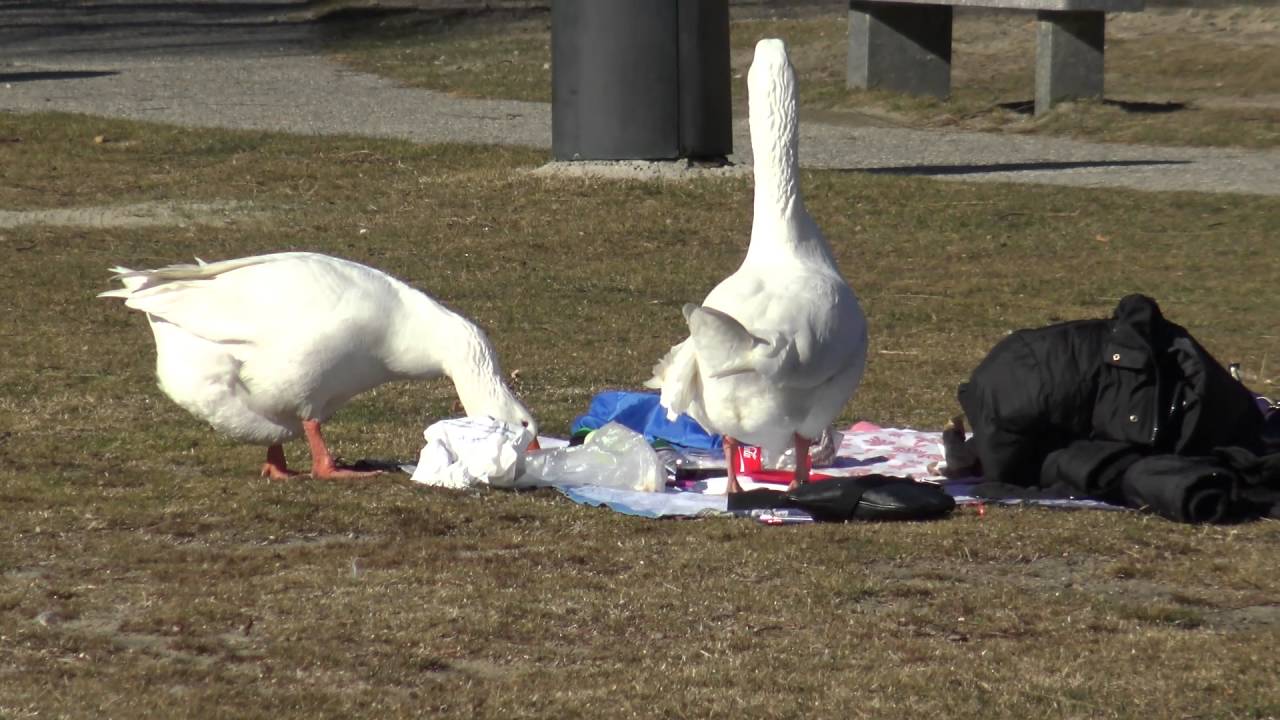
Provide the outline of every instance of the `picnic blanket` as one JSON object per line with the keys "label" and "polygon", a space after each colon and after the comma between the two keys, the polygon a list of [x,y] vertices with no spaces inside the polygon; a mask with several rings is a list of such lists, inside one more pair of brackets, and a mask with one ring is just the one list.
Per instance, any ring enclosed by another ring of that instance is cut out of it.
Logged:
{"label": "picnic blanket", "polygon": [[[975,497],[969,491],[982,479],[977,477],[948,479],[935,475],[931,468],[943,459],[941,433],[897,428],[884,428],[870,422],[859,422],[845,430],[833,462],[814,471],[825,475],[850,476],[877,474],[896,476],[937,483],[961,504],[1031,505],[1067,508],[1122,509],[1117,506],[1088,499],[1014,499],[988,500]],[[730,514],[725,493],[728,476],[708,478],[679,488],[668,487],[664,493],[634,492],[588,485],[556,486],[561,493],[578,503],[606,507],[624,514],[654,518],[696,517]],[[753,510],[745,514],[767,524],[786,524],[811,521],[801,510],[771,511]],[[760,487],[780,487],[739,478],[744,491]]]}
{"label": "picnic blanket", "polygon": [[[1025,504],[1050,507],[1111,509],[1123,508],[1087,499],[1013,498],[995,500],[978,498],[971,491],[983,478],[944,478],[936,474],[935,467],[943,458],[942,433],[896,428],[885,428],[869,422],[859,422],[842,432],[835,454],[830,462],[814,469],[815,476],[858,476],[874,474],[912,479],[938,484],[961,505],[990,504],[1012,505]],[[619,513],[650,518],[677,518],[725,515],[749,516],[765,524],[794,524],[814,521],[805,511],[794,509],[756,509],[745,511],[729,511],[726,493],[727,475],[712,474],[695,481],[683,481],[660,492],[645,492],[573,482],[559,482],[550,485],[575,502],[609,508]],[[774,480],[762,482],[740,474],[739,481],[744,490],[762,488],[783,489],[788,473],[774,473]],[[564,439],[539,437],[543,450],[568,445]],[[418,466],[405,465],[401,468],[418,479]],[[432,484],[443,484],[434,477]]]}

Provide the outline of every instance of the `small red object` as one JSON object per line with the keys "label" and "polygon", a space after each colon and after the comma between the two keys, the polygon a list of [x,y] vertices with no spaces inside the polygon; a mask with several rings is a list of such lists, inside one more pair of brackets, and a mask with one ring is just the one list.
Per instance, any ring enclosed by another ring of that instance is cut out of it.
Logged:
{"label": "small red object", "polygon": [[763,470],[763,452],[761,448],[755,446],[738,443],[735,448],[734,456],[731,460],[734,464],[738,474],[751,475]]}
{"label": "small red object", "polygon": [[[789,485],[794,478],[795,474],[793,470],[765,469],[763,463],[763,450],[756,446],[738,443],[732,458],[726,460],[733,463],[738,477],[749,477],[753,482],[773,484]],[[809,481],[818,481],[830,479],[834,476],[818,473],[810,473]]]}

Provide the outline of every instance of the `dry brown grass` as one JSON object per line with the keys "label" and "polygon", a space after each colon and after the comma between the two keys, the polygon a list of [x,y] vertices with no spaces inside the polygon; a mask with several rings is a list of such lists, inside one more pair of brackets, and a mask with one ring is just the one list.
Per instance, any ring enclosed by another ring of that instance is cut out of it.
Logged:
{"label": "dry brown grass", "polygon": [[[699,298],[741,259],[749,226],[748,181],[674,184],[553,179],[525,173],[545,159],[534,151],[188,130],[50,115],[0,117],[1,208],[18,209],[133,202],[228,203],[253,209],[214,226],[120,228],[28,226],[0,231],[3,361],[0,376],[0,717],[825,717],[1277,717],[1280,707],[1274,652],[1280,634],[1279,524],[1197,528],[1127,513],[969,510],[943,522],[772,529],[737,520],[651,522],[578,506],[554,493],[466,493],[420,488],[397,476],[362,484],[260,481],[251,474],[262,452],[213,436],[155,389],[149,336],[142,318],[93,295],[108,286],[106,268],[292,249],[318,250],[372,263],[426,289],[484,325],[547,431],[560,434],[597,389],[638,386],[659,354],[681,335],[680,304]],[[954,386],[1006,330],[1106,312],[1123,292],[1148,291],[1222,359],[1242,360],[1261,389],[1275,394],[1280,341],[1273,268],[1278,199],[964,184],[850,173],[805,173],[807,199],[871,316],[874,347],[865,385],[844,417],[930,428],[954,410]],[[452,389],[441,384],[388,387],[358,399],[330,424],[333,442],[348,457],[413,458],[426,422],[451,413]]]}
{"label": "dry brown grass", "polygon": [[[755,41],[766,36],[786,38],[799,75],[803,107],[842,113],[846,122],[1072,136],[1112,142],[1273,148],[1280,145],[1280,8],[1266,4],[1185,8],[1155,4],[1144,12],[1113,15],[1108,27],[1106,101],[1065,104],[1043,117],[1033,118],[1035,21],[1032,13],[963,11],[957,15],[953,55],[953,97],[946,103],[876,91],[850,91],[845,88],[847,19],[837,2],[772,10],[755,6],[735,7],[731,30],[735,104],[745,109],[745,73]],[[333,53],[355,67],[393,77],[410,84],[463,95],[550,101],[550,20],[546,8],[483,14],[435,13],[376,15],[365,22],[334,22]]]}

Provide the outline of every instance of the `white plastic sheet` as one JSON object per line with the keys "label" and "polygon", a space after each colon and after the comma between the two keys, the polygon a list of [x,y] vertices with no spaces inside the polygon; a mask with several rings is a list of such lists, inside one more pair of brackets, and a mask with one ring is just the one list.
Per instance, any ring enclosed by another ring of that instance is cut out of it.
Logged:
{"label": "white plastic sheet", "polygon": [[500,487],[511,487],[523,469],[524,450],[532,439],[532,435],[526,428],[514,426],[491,417],[466,417],[440,421],[429,426],[424,433],[426,443],[420,454],[419,461],[411,476],[412,481],[430,485],[453,488],[465,488],[490,485]]}

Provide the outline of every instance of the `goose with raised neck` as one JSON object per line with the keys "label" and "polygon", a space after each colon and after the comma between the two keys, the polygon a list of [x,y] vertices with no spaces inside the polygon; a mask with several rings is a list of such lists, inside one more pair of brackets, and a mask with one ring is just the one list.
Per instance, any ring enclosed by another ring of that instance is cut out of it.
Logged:
{"label": "goose with raised neck", "polygon": [[867,344],[866,319],[853,291],[841,275],[829,245],[805,207],[799,184],[796,78],[782,40],[766,39],[759,41],[748,77],[750,125],[754,163],[754,212],[749,248],[740,267],[711,290],[701,305],[685,305],[684,313],[690,337],[673,348],[655,367],[648,386],[661,389],[661,401],[671,418],[685,412],[707,429],[723,434],[729,469],[728,492],[740,490],[731,456],[741,441],[779,452],[794,444],[798,460],[792,487],[808,481],[808,447],[837,417],[857,389],[865,367]]}
{"label": "goose with raised neck", "polygon": [[758,43],[755,60],[748,74],[749,123],[753,155],[754,195],[753,224],[747,260],[769,262],[798,256],[815,256],[835,266],[830,250],[816,223],[806,209],[799,183],[799,136],[796,79],[782,40],[766,39]]}

